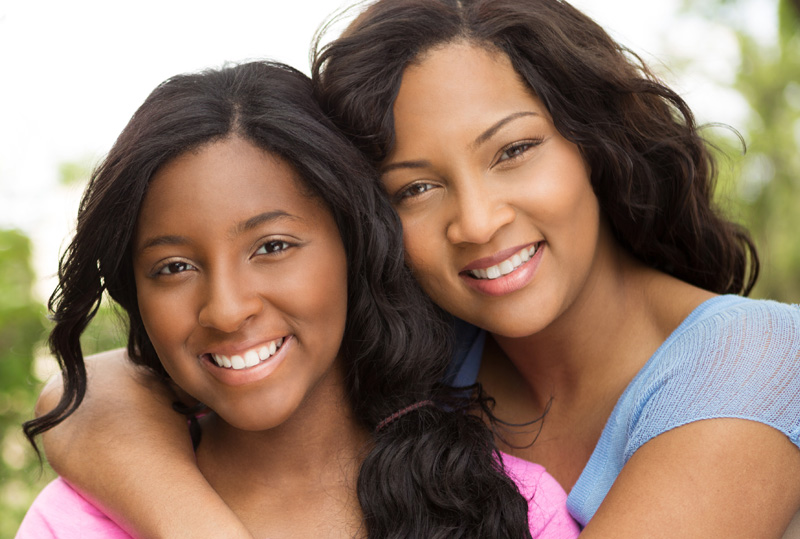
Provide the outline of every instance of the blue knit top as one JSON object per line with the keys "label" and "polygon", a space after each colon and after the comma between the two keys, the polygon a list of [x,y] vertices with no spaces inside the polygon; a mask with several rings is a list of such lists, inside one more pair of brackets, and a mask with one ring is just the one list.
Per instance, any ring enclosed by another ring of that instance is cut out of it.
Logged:
{"label": "blue knit top", "polygon": [[[596,447],[568,497],[568,508],[573,517],[583,526],[591,519],[625,464],[637,449],[650,439],[673,428],[703,419],[718,418],[739,418],[757,421],[773,427],[785,434],[800,448],[800,307],[766,300],[752,300],[728,294],[707,300],[695,309],[657,350],[626,388],[609,417]],[[455,386],[474,384],[478,374],[485,334],[475,328],[458,326],[459,347],[447,380]]]}

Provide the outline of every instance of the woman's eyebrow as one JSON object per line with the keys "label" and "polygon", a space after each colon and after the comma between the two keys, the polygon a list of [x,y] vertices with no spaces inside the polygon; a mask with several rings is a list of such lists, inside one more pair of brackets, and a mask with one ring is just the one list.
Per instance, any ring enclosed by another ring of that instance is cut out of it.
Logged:
{"label": "woman's eyebrow", "polygon": [[[492,137],[504,126],[510,122],[522,117],[529,116],[540,116],[539,113],[532,111],[519,111],[511,114],[501,119],[484,131],[470,144],[474,148],[479,146],[487,141]],[[414,161],[405,161],[388,164],[380,168],[379,173],[383,174],[395,169],[404,168],[409,168],[414,169],[430,167],[431,163],[426,160],[416,160]]]}
{"label": "woman's eyebrow", "polygon": [[505,125],[510,122],[521,117],[528,116],[539,116],[538,112],[530,111],[519,111],[511,114],[501,119],[478,136],[472,144],[473,148],[477,147],[489,140],[493,136]]}

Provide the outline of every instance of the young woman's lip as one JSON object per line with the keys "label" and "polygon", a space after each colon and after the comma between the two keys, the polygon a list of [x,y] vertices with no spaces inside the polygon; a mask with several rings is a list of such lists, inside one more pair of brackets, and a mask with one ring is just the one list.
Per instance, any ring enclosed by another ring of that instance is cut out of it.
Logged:
{"label": "young woman's lip", "polygon": [[464,273],[472,270],[489,268],[502,262],[508,259],[518,252],[525,248],[529,248],[540,242],[530,242],[532,243],[523,244],[505,249],[489,257],[480,258],[473,261],[461,269],[459,273]]}
{"label": "young woman's lip", "polygon": [[269,339],[261,339],[248,341],[245,343],[238,343],[234,346],[221,346],[211,349],[206,350],[198,356],[211,355],[224,355],[229,357],[235,355],[241,355],[250,350],[269,344],[282,338],[286,339],[290,336],[286,334]]}
{"label": "young woman's lip", "polygon": [[294,340],[293,335],[287,335],[284,340],[280,349],[278,349],[274,355],[256,365],[242,369],[234,369],[218,366],[208,353],[201,356],[203,364],[210,373],[221,382],[226,385],[233,386],[239,386],[254,382],[267,377],[271,375],[284,361],[289,349],[293,346]]}

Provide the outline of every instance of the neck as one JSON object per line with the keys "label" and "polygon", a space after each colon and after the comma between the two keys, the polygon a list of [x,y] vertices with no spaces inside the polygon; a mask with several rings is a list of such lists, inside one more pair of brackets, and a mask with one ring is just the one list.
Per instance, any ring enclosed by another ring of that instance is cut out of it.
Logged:
{"label": "neck", "polygon": [[342,529],[361,519],[355,494],[358,472],[370,435],[353,414],[344,391],[343,376],[338,372],[326,378],[301,407],[284,423],[266,431],[244,431],[233,427],[214,413],[204,419],[202,440],[197,452],[198,465],[212,486],[252,531],[261,535],[290,530],[311,533],[316,521],[334,528],[340,523]]}
{"label": "neck", "polygon": [[630,381],[667,337],[694,308],[711,294],[645,266],[621,247],[616,246],[599,259],[580,293],[558,318],[536,334],[520,338],[493,337],[513,366],[522,376],[532,396],[542,408],[551,397],[580,406],[587,403],[615,402]]}

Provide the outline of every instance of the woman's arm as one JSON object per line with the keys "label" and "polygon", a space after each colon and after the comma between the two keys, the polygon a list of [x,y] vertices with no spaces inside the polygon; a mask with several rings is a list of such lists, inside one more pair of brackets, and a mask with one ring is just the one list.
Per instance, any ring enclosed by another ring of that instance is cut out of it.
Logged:
{"label": "woman's arm", "polygon": [[[135,536],[152,537],[199,537],[248,538],[252,537],[233,512],[210,486],[197,468],[185,417],[171,410],[174,397],[166,387],[127,360],[125,351],[120,349],[87,358],[88,386],[86,397],[77,411],[61,424],[42,435],[44,448],[50,464],[58,473]],[[61,379],[57,377],[46,385],[37,404],[37,414],[41,415],[55,406],[62,392]]]}
{"label": "woman's arm", "polygon": [[714,537],[737,538],[780,538],[800,505],[800,450],[781,432],[762,423],[740,419],[711,419],[699,421],[673,429],[652,439],[636,451],[625,466],[595,515],[581,534],[581,538],[707,538]]}

